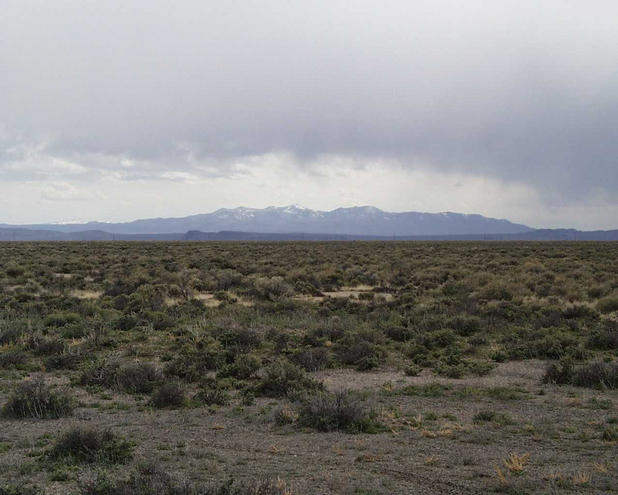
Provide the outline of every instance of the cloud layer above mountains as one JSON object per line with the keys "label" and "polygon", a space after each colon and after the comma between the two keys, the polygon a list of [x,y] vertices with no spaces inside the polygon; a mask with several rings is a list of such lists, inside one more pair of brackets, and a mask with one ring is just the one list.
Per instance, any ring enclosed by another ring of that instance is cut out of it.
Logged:
{"label": "cloud layer above mountains", "polygon": [[397,211],[414,209],[472,211],[538,226],[614,227],[618,212],[618,35],[618,3],[609,1],[420,1],[238,1],[220,2],[148,0],[128,2],[6,0],[0,16],[0,202],[4,222],[70,220],[81,215],[90,219],[117,220],[146,216],[196,213],[226,206],[301,203],[320,209],[366,203]]}

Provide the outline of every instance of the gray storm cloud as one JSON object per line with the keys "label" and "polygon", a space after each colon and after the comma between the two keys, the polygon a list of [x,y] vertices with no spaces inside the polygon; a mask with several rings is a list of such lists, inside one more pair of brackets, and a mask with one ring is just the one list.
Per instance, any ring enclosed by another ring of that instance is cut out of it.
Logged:
{"label": "gray storm cloud", "polygon": [[[106,169],[129,179],[175,173],[223,175],[233,172],[234,159],[274,152],[292,153],[300,165],[324,154],[395,160],[405,166],[479,175],[528,184],[559,205],[592,197],[618,202],[618,3],[611,1],[480,2],[340,1],[311,2],[235,1],[124,1],[3,1],[0,14],[0,180],[30,180],[46,166],[68,176],[86,177]],[[40,168],[20,165],[34,158]]]}

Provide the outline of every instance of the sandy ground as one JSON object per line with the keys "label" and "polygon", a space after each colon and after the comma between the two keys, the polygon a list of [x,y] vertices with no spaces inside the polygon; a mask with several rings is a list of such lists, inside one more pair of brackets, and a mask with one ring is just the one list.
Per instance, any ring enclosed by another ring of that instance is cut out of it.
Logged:
{"label": "sandy ground", "polygon": [[[0,478],[16,483],[36,481],[47,486],[47,493],[72,493],[75,482],[50,482],[44,465],[36,464],[36,456],[61,431],[77,423],[108,427],[136,441],[136,460],[154,459],[179,476],[201,483],[225,478],[246,479],[263,476],[281,476],[300,494],[402,494],[487,493],[496,490],[505,493],[618,493],[617,443],[601,440],[601,431],[611,417],[617,416],[618,393],[542,385],[543,362],[529,361],[500,364],[489,376],[454,380],[425,375],[410,377],[390,370],[362,373],[346,369],[314,373],[330,390],[347,389],[363,390],[391,430],[380,434],[319,433],[290,425],[279,428],[272,420],[273,411],[281,401],[260,399],[250,407],[190,408],[175,410],[153,410],[145,405],[145,399],[122,394],[80,392],[81,406],[72,418],[57,420],[0,420],[0,445],[7,446],[0,455]],[[437,397],[406,395],[397,391],[408,385],[420,387],[437,383],[450,387]],[[484,409],[508,416],[509,424],[473,421],[476,414]],[[529,456],[522,473],[510,472],[504,461],[510,454]],[[516,391],[516,398],[507,399],[490,391],[498,387]],[[91,476],[95,468],[84,467],[73,473],[75,478]],[[5,401],[7,387],[4,380],[0,400]],[[118,475],[130,467],[117,467]]]}

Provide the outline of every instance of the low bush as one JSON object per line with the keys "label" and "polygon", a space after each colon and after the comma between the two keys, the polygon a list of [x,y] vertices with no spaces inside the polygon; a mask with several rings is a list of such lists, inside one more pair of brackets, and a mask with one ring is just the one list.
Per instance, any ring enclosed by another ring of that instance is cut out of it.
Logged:
{"label": "low bush", "polygon": [[285,297],[291,296],[294,292],[293,288],[281,277],[276,276],[271,278],[262,277],[255,280],[253,287],[253,294],[260,299],[275,301]]}
{"label": "low bush", "polygon": [[618,295],[611,295],[598,300],[596,306],[598,310],[602,313],[608,313],[618,311]]}
{"label": "low bush", "polygon": [[119,368],[117,380],[121,388],[125,391],[131,393],[149,393],[153,391],[155,387],[162,379],[162,373],[153,363],[147,363],[135,362],[124,365]]}
{"label": "low bush", "polygon": [[451,319],[448,324],[458,335],[463,336],[470,336],[480,331],[481,329],[481,319],[477,317],[473,316],[465,316],[461,315],[463,316],[458,316]]}
{"label": "low bush", "polygon": [[240,354],[235,359],[233,363],[225,366],[217,373],[217,377],[232,377],[245,380],[252,378],[261,366],[261,361],[257,356],[246,354]]}
{"label": "low bush", "polygon": [[34,378],[23,380],[9,396],[7,401],[2,408],[2,414],[7,417],[22,418],[54,419],[71,415],[73,410],[74,401],[67,391],[57,389],[53,388],[46,383],[42,377],[38,376]]}
{"label": "low bush", "polygon": [[11,368],[16,367],[22,365],[26,362],[27,358],[26,353],[18,349],[13,350],[9,350],[3,351],[0,355],[0,368]]}
{"label": "low bush", "polygon": [[593,349],[606,350],[618,350],[618,322],[614,321],[606,321],[592,332],[588,339],[587,346]]}
{"label": "low bush", "polygon": [[72,349],[67,347],[63,353],[48,356],[44,361],[45,368],[49,370],[62,369],[77,370],[86,358],[86,355],[82,349],[78,347]]}
{"label": "low bush", "polygon": [[480,410],[473,418],[474,423],[493,422],[500,426],[509,425],[513,424],[514,422],[510,417],[503,413],[499,413],[495,411],[489,410]]}
{"label": "low bush", "polygon": [[389,338],[395,341],[400,342],[405,342],[411,340],[416,334],[413,330],[408,327],[402,326],[388,326],[384,331],[385,335]]}
{"label": "low bush", "polygon": [[10,485],[0,486],[0,495],[42,495],[44,492],[36,486]]}
{"label": "low bush", "polygon": [[132,329],[137,326],[138,320],[135,316],[129,314],[121,316],[113,322],[113,327],[118,330],[123,331],[127,331]]}
{"label": "low bush", "polygon": [[174,408],[181,407],[185,404],[186,400],[184,389],[176,382],[168,382],[160,386],[152,395],[151,402],[155,408]]}
{"label": "low bush", "polygon": [[124,463],[133,457],[133,444],[107,429],[102,430],[92,427],[79,426],[70,429],[61,435],[46,456],[51,460],[75,463],[102,463],[117,464]]}
{"label": "low bush", "polygon": [[312,347],[295,352],[291,357],[291,360],[296,364],[300,366],[307,371],[318,371],[327,368],[330,364],[331,358],[329,350],[324,347]]}
{"label": "low bush", "polygon": [[547,369],[543,380],[547,383],[562,384],[567,384],[575,386],[608,389],[618,389],[618,362],[594,362],[576,366],[569,360],[564,360],[558,363],[552,363]]}
{"label": "low bush", "polygon": [[219,332],[215,332],[216,337],[226,350],[231,350],[235,354],[242,353],[246,353],[258,348],[260,346],[262,339],[261,335],[253,328],[237,327],[235,328],[228,328]]}
{"label": "low bush", "polygon": [[199,347],[187,345],[175,353],[175,357],[167,364],[164,371],[167,376],[174,376],[189,381],[200,381],[208,371],[217,370],[225,365],[225,359],[223,350],[219,344],[215,340],[210,340],[206,343],[201,343]]}
{"label": "low bush", "polygon": [[301,394],[305,392],[318,390],[322,388],[322,385],[306,375],[305,371],[301,368],[285,360],[278,360],[264,370],[264,375],[256,385],[255,390],[257,394],[269,397],[283,397]]}
{"label": "low bush", "polygon": [[206,385],[201,388],[194,397],[195,401],[201,404],[208,405],[216,405],[223,406],[230,403],[230,395],[226,389],[213,383],[212,385]]}
{"label": "low bush", "polygon": [[10,322],[0,321],[0,345],[12,344],[18,341],[23,334],[23,329],[16,325],[15,325]]}
{"label": "low bush", "polygon": [[375,343],[364,340],[360,340],[353,343],[344,342],[337,344],[336,349],[337,357],[342,364],[355,366],[360,371],[366,371],[380,366],[385,356],[385,352],[383,348]]}
{"label": "low bush", "polygon": [[150,393],[161,380],[162,376],[161,372],[151,363],[142,363],[138,362],[123,364],[116,358],[112,358],[107,360],[93,362],[87,365],[83,370],[78,381],[81,385],[100,386],[130,393]]}
{"label": "low bush", "polygon": [[349,433],[373,433],[381,429],[381,425],[376,419],[376,412],[351,393],[346,391],[341,391],[336,393],[321,392],[307,397],[302,400],[299,408],[298,421],[299,425],[316,429],[320,431],[343,431]]}
{"label": "low bush", "polygon": [[64,343],[62,339],[55,337],[46,336],[39,334],[33,334],[27,339],[25,344],[27,349],[31,350],[36,355],[48,355],[62,353],[64,349]]}
{"label": "low bush", "polygon": [[604,429],[601,436],[602,440],[606,441],[617,442],[618,442],[618,427],[614,426],[611,426]]}
{"label": "low bush", "polygon": [[47,316],[44,321],[45,326],[50,327],[62,327],[71,324],[77,323],[81,321],[81,317],[78,313],[65,312],[63,313],[54,313]]}

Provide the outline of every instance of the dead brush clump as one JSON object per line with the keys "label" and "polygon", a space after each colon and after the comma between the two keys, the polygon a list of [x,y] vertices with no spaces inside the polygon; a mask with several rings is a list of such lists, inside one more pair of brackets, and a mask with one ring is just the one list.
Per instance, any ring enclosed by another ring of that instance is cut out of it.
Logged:
{"label": "dead brush clump", "polygon": [[530,456],[529,454],[522,454],[512,453],[502,461],[504,465],[512,474],[518,474],[522,473],[529,462]]}
{"label": "dead brush clump", "polygon": [[282,426],[294,423],[298,418],[298,413],[288,404],[283,404],[274,411],[273,415],[274,421],[277,426]]}
{"label": "dead brush clump", "polygon": [[182,386],[175,382],[168,382],[160,386],[153,394],[151,400],[152,405],[157,408],[173,408],[182,407],[186,402],[185,392]]}

